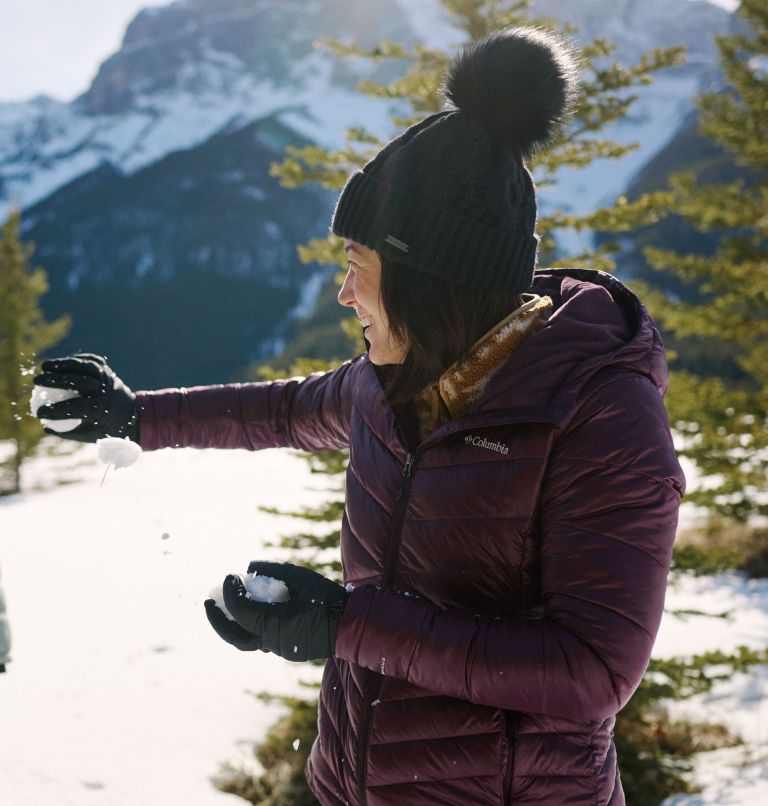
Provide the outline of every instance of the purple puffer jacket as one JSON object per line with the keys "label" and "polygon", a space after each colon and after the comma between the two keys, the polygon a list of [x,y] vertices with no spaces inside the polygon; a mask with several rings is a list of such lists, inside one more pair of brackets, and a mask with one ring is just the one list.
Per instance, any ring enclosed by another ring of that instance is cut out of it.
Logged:
{"label": "purple puffer jacket", "polygon": [[257,449],[282,445],[308,450],[350,447],[341,549],[346,581],[354,584],[339,627],[336,654],[326,665],[320,698],[319,733],[307,767],[309,784],[322,804],[456,804],[612,804],[624,804],[612,734],[615,714],[627,701],[643,676],[659,624],[684,478],[674,452],[662,399],[667,380],[664,349],[657,329],[638,300],[612,276],[587,270],[538,270],[532,291],[553,298],[554,312],[544,329],[530,336],[493,378],[470,413],[437,429],[410,455],[370,362],[364,356],[331,372],[293,380],[140,393],[140,434],[144,449],[179,446]]}

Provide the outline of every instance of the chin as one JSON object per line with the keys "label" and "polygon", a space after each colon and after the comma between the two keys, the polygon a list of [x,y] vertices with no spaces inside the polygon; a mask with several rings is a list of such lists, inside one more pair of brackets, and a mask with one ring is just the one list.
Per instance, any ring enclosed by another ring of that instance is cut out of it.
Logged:
{"label": "chin", "polygon": [[364,337],[364,339],[367,350],[368,357],[371,363],[378,366],[397,365],[404,363],[407,353],[399,350],[395,350],[388,346],[388,349],[382,350],[378,347],[374,345],[372,346],[368,339]]}

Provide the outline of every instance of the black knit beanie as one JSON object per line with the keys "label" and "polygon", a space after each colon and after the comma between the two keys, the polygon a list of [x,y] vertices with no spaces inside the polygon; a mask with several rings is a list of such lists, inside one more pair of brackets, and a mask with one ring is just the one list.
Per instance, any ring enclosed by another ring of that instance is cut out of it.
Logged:
{"label": "black knit beanie", "polygon": [[330,228],[337,235],[357,241],[387,257],[427,273],[480,289],[523,293],[530,287],[537,251],[535,188],[523,160],[548,143],[567,111],[575,90],[575,69],[569,46],[556,36],[537,29],[517,27],[497,32],[469,46],[452,64],[447,75],[445,93],[455,108],[423,119],[383,148],[373,160],[350,177],[338,200]]}

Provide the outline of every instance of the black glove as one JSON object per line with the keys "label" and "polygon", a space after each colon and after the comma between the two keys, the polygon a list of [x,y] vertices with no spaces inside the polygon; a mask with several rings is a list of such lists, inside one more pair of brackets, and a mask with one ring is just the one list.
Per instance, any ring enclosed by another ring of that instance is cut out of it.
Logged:
{"label": "black glove", "polygon": [[78,391],[81,397],[43,406],[38,409],[36,416],[41,419],[59,420],[79,418],[83,421],[74,429],[62,433],[44,426],[45,432],[63,438],[92,443],[103,437],[127,437],[138,443],[138,413],[135,395],[112,370],[101,356],[85,353],[79,353],[71,356],[43,361],[41,373],[35,376],[34,383],[38,385]]}
{"label": "black glove", "polygon": [[236,623],[229,621],[211,599],[205,602],[206,612],[211,624],[223,639],[241,649],[260,649],[274,653],[288,660],[299,661],[328,658],[334,654],[337,630],[347,595],[343,587],[309,569],[291,564],[254,561],[249,565],[248,572],[282,580],[288,587],[290,599],[283,603],[270,603],[255,601],[247,597],[245,586],[239,577],[228,574],[223,585],[224,604]]}
{"label": "black glove", "polygon": [[213,599],[207,599],[204,603],[207,618],[212,627],[223,640],[242,651],[252,651],[262,649],[260,637],[249,633],[235,622],[229,619],[222,610],[218,607]]}

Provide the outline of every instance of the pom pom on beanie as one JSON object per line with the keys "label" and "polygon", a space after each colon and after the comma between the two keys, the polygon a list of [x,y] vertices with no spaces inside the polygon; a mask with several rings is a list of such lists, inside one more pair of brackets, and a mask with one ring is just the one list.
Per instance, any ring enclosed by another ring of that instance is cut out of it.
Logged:
{"label": "pom pom on beanie", "polygon": [[467,47],[451,66],[446,79],[445,94],[454,105],[493,135],[500,143],[527,156],[548,144],[572,103],[576,87],[576,68],[570,49],[562,40],[539,29],[518,27],[496,32]]}

